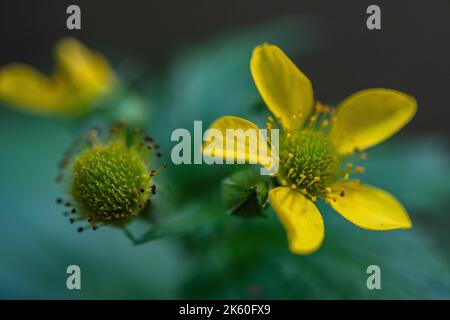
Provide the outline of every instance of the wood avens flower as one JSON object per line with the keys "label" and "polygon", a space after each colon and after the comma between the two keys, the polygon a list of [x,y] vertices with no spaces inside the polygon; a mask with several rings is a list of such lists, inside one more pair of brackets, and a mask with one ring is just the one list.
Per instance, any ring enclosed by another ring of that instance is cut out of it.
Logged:
{"label": "wood avens flower", "polygon": [[64,204],[68,209],[67,213],[70,217],[70,222],[81,221],[87,221],[89,225],[79,227],[79,231],[90,227],[94,229],[103,225],[111,225],[122,226],[138,215],[141,210],[150,203],[150,199],[156,192],[156,186],[153,182],[153,178],[161,168],[151,169],[149,165],[152,155],[161,156],[152,138],[143,136],[140,130],[131,132],[121,125],[112,128],[110,138],[104,142],[98,138],[97,130],[92,130],[82,142],[78,141],[65,155],[60,165],[62,171],[57,180],[63,183],[70,198],[66,201],[58,199],[59,203]]}
{"label": "wood avens flower", "polygon": [[78,41],[73,38],[64,38],[55,45],[55,58],[56,62],[54,72],[48,76],[30,66],[19,63],[14,63],[4,66],[0,70],[0,99],[5,101],[8,106],[21,111],[46,115],[70,116],[82,114],[90,109],[105,97],[112,93],[117,83],[116,77],[108,62],[101,54],[89,50]]}
{"label": "wood avens flower", "polygon": [[[275,176],[276,186],[269,191],[269,201],[286,230],[290,249],[295,254],[307,254],[313,252],[321,246],[324,238],[324,225],[322,217],[315,203],[320,199],[325,201],[344,217],[361,228],[372,230],[386,230],[412,227],[411,220],[402,205],[391,195],[385,191],[362,183],[359,179],[354,179],[354,175],[364,173],[364,168],[355,166],[349,162],[350,157],[355,156],[365,159],[366,155],[363,150],[380,143],[394,134],[410,121],[416,111],[417,106],[414,98],[398,91],[387,89],[371,89],[359,91],[343,101],[334,109],[314,101],[312,86],[310,81],[279,48],[273,45],[264,44],[255,48],[251,60],[251,72],[257,88],[274,117],[269,117],[268,128],[281,127],[279,150],[279,169]],[[211,128],[221,130],[225,136],[225,129],[255,129],[256,125],[244,119],[232,116],[226,116],[217,120]],[[235,149],[228,150],[225,143],[222,154],[235,154]]]}

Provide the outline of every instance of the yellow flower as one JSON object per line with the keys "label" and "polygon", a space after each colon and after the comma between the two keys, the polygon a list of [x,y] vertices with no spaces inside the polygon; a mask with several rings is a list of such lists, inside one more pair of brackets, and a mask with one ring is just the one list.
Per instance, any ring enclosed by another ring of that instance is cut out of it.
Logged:
{"label": "yellow flower", "polygon": [[101,54],[89,50],[76,40],[72,38],[64,38],[55,45],[56,68],[52,75],[47,76],[30,66],[19,63],[13,63],[0,68],[0,98],[16,109],[27,112],[50,115],[75,115],[83,113],[113,91],[116,83],[115,74],[106,60]]}
{"label": "yellow flower", "polygon": [[[367,157],[362,150],[380,143],[394,134],[411,120],[415,113],[417,106],[414,98],[398,91],[387,89],[371,89],[359,91],[342,101],[335,110],[314,101],[312,86],[310,81],[277,46],[266,44],[262,44],[254,49],[251,61],[251,72],[257,88],[266,104],[281,126],[283,132],[280,136],[279,157],[280,166],[276,176],[278,186],[270,190],[269,197],[270,203],[286,230],[290,250],[297,254],[309,254],[321,247],[324,237],[324,225],[322,217],[314,202],[319,199],[324,200],[345,218],[361,228],[372,230],[387,230],[413,227],[411,221],[402,205],[390,194],[380,189],[361,183],[359,179],[353,179],[353,175],[365,172],[362,167],[355,167],[348,161],[351,156]],[[220,130],[224,135],[226,129],[242,129],[257,128],[255,124],[237,117],[226,116],[217,120],[211,127]],[[221,154],[235,154],[235,150],[228,150],[225,143]],[[268,129],[276,125],[273,117],[269,117]]]}

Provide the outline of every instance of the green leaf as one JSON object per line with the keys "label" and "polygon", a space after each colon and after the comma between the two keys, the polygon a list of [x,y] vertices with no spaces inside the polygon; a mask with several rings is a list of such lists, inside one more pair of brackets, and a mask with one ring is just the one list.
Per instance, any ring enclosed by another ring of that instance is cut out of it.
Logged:
{"label": "green leaf", "polygon": [[[200,235],[188,250],[191,255],[197,258],[193,265],[193,269],[183,288],[183,298],[192,299],[357,299],[448,299],[450,295],[450,277],[447,271],[449,266],[448,261],[439,248],[429,237],[422,225],[416,225],[414,229],[383,232],[362,230],[350,223],[326,206],[320,208],[326,223],[326,234],[323,246],[314,254],[303,256],[294,255],[289,251],[285,231],[272,212],[268,211],[268,219],[254,219],[246,221],[231,219],[226,227],[214,236],[208,235],[206,239]],[[369,290],[366,285],[367,277],[367,267],[374,264],[381,267],[382,290]]]}
{"label": "green leaf", "polygon": [[236,172],[222,182],[222,195],[224,202],[229,214],[245,217],[251,217],[262,216],[264,213],[264,207],[267,201],[268,189],[268,181],[267,177],[261,175],[258,167],[246,167],[246,168]]}
{"label": "green leaf", "polygon": [[450,204],[448,196],[450,192],[450,184],[449,155],[444,138],[434,135],[412,138],[407,139],[401,136],[392,138],[376,147],[368,150],[368,160],[363,164],[366,168],[366,173],[361,176],[363,182],[385,189],[395,195],[406,207],[411,215],[446,215]]}
{"label": "green leaf", "polygon": [[131,233],[128,229],[123,229],[128,238],[135,244],[142,244],[157,239],[168,237],[177,236],[185,234],[198,232],[204,225],[212,225],[223,218],[221,214],[216,214],[219,208],[209,205],[202,205],[204,204],[194,202],[186,205],[185,207],[178,210],[177,214],[167,218],[149,229],[149,230],[139,237],[137,237]]}

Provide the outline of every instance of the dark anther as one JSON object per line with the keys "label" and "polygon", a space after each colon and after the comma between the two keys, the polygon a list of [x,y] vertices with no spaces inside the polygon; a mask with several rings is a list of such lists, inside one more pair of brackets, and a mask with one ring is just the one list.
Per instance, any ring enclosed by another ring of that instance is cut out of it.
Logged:
{"label": "dark anther", "polygon": [[92,231],[93,229],[94,231],[98,229],[99,228],[95,225],[93,225],[92,227]]}
{"label": "dark anther", "polygon": [[64,201],[60,198],[57,198],[56,201],[57,204],[60,204]]}
{"label": "dark anther", "polygon": [[344,197],[345,195],[345,191],[343,190],[341,190],[340,193],[339,193],[341,197]]}
{"label": "dark anther", "polygon": [[65,205],[66,207],[70,207],[71,206],[70,202],[66,202]]}
{"label": "dark anther", "polygon": [[69,220],[71,224],[73,224],[75,220],[72,218],[69,219]]}
{"label": "dark anther", "polygon": [[139,204],[138,207],[140,209],[144,206],[141,204]]}
{"label": "dark anther", "polygon": [[84,229],[81,227],[80,226],[77,230],[77,232],[81,233],[81,231],[82,233]]}
{"label": "dark anther", "polygon": [[66,164],[67,166],[68,160],[66,157],[62,159],[58,164],[58,168],[61,169],[65,168]]}
{"label": "dark anther", "polygon": [[147,141],[152,142],[155,140],[150,136],[146,136],[145,139]]}
{"label": "dark anther", "polygon": [[163,155],[161,154],[163,153],[159,152],[155,155],[159,158]]}
{"label": "dark anther", "polygon": [[146,191],[144,189],[140,189],[140,192],[143,193]]}
{"label": "dark anther", "polygon": [[148,150],[152,150],[152,146],[150,145],[148,145],[147,148]]}
{"label": "dark anther", "polygon": [[155,149],[159,149],[160,147],[160,145],[159,144],[155,144],[154,147]]}
{"label": "dark anther", "polygon": [[72,214],[75,214],[77,211],[74,207],[71,211]]}

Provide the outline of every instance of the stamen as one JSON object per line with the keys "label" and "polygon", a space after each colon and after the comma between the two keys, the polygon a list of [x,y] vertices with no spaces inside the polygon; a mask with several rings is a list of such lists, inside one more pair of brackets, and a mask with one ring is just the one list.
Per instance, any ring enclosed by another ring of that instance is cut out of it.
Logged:
{"label": "stamen", "polygon": [[287,176],[289,179],[292,175],[294,171],[294,168],[290,168],[288,172]]}
{"label": "stamen", "polygon": [[300,175],[300,179],[301,177],[299,184],[301,184],[306,178],[306,174],[305,176],[302,172]]}
{"label": "stamen", "polygon": [[355,172],[361,174],[365,172],[365,168],[360,166],[359,166],[355,168]]}
{"label": "stamen", "polygon": [[[293,188],[292,185],[309,199],[326,198],[326,195],[331,192],[331,187],[326,187],[332,184],[339,173],[339,159],[334,147],[323,132],[316,129],[295,131],[290,140],[285,140],[284,150],[280,157],[282,166],[284,170],[283,178],[287,180],[286,185]],[[321,118],[312,125],[319,126],[325,120]],[[327,112],[327,110],[319,108],[322,112]]]}
{"label": "stamen", "polygon": [[307,186],[309,187],[313,185],[315,183],[319,181],[320,181],[320,177],[316,176],[311,182],[309,182]]}
{"label": "stamen", "polygon": [[289,165],[291,161],[294,156],[292,153],[288,153],[288,159],[286,161],[286,165]]}
{"label": "stamen", "polygon": [[322,121],[320,125],[320,129],[323,129],[328,126],[329,122],[327,119],[326,119],[322,120]]}

